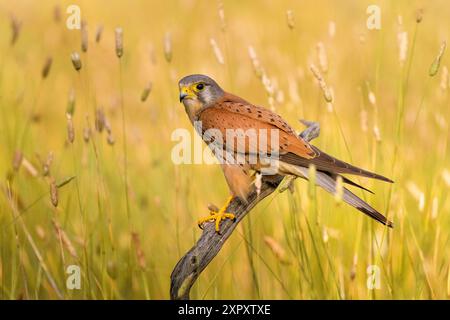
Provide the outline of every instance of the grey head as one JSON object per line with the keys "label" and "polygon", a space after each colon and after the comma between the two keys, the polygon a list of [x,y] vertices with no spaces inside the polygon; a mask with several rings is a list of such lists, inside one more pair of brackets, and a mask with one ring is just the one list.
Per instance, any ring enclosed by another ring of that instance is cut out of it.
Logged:
{"label": "grey head", "polygon": [[180,102],[182,102],[186,108],[192,109],[205,108],[213,104],[224,95],[224,92],[220,86],[211,78],[205,75],[197,74],[193,74],[182,78],[179,82],[179,94]]}

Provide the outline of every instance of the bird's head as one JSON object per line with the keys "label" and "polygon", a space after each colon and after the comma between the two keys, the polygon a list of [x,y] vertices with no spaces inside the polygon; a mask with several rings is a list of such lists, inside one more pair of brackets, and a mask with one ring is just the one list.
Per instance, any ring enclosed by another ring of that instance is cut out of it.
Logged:
{"label": "bird's head", "polygon": [[179,99],[184,105],[190,117],[197,111],[203,108],[205,108],[215,103],[220,98],[223,96],[224,92],[214,80],[206,75],[194,74],[195,75],[190,75],[183,78],[179,81]]}

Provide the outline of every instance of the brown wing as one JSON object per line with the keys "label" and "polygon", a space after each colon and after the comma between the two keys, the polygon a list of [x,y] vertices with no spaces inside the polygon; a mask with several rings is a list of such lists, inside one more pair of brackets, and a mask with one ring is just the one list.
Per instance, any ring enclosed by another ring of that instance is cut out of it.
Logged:
{"label": "brown wing", "polygon": [[[226,129],[241,129],[245,131],[249,129],[266,129],[269,135],[271,129],[277,129],[279,136],[279,150],[273,150],[270,139],[271,138],[267,138],[267,151],[271,150],[279,152],[283,154],[290,152],[301,158],[310,159],[315,156],[315,152],[308,143],[296,135],[295,131],[278,115],[271,111],[264,108],[253,105],[238,97],[226,93],[222,99],[212,106],[202,110],[197,116],[198,120],[202,121],[202,126],[203,132],[209,129],[217,129],[221,131],[224,145],[226,145]],[[247,143],[244,151],[250,152]],[[259,147],[259,134],[257,134],[258,142]]]}
{"label": "brown wing", "polygon": [[316,147],[311,145],[311,146],[316,153],[316,157],[312,159],[306,159],[299,157],[293,153],[287,153],[280,156],[280,160],[285,162],[291,164],[304,167],[308,167],[310,164],[314,164],[317,168],[319,170],[327,172],[331,174],[350,174],[362,176],[377,179],[388,182],[394,182],[391,180],[381,175],[362,169],[340,160],[333,157],[327,154]]}

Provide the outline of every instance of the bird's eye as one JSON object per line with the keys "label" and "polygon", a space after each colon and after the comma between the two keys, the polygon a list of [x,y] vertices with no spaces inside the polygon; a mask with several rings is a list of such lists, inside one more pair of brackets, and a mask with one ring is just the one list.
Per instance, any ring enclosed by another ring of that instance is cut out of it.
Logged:
{"label": "bird's eye", "polygon": [[203,90],[204,88],[204,84],[202,83],[200,83],[196,85],[196,89],[199,90]]}

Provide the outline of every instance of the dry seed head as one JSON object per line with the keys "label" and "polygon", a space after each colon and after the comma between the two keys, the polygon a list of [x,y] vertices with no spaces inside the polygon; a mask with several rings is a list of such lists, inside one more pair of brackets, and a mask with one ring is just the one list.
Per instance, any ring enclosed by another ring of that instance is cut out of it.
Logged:
{"label": "dry seed head", "polygon": [[75,135],[74,131],[74,127],[72,117],[72,115],[68,113],[66,115],[67,123],[67,127],[68,141],[71,143],[75,142],[74,141]]}
{"label": "dry seed head", "polygon": [[142,249],[140,238],[138,234],[134,232],[131,234],[133,243],[135,247],[136,255],[138,262],[139,265],[141,269],[145,269],[146,268],[146,264],[144,252]]}
{"label": "dry seed head", "polygon": [[45,176],[49,176],[50,174],[50,168],[53,161],[53,152],[49,152],[49,153],[46,160],[43,164],[43,175]]}
{"label": "dry seed head", "polygon": [[448,169],[444,169],[442,172],[442,178],[447,186],[448,187],[450,187],[450,171]]}
{"label": "dry seed head", "polygon": [[222,1],[220,0],[218,2],[218,13],[220,22],[220,26],[222,31],[225,32],[227,27],[225,19],[224,6]]}
{"label": "dry seed head", "polygon": [[295,22],[294,15],[292,10],[287,10],[286,13],[287,24],[289,28],[289,29],[293,30],[295,26]]}
{"label": "dry seed head", "polygon": [[58,190],[54,179],[52,178],[50,182],[50,199],[53,206],[56,207],[58,206]]}
{"label": "dry seed head", "polygon": [[431,219],[435,220],[437,218],[439,206],[438,197],[436,196],[434,196],[432,201],[431,218]]}
{"label": "dry seed head", "polygon": [[440,85],[441,89],[445,91],[446,90],[448,89],[450,84],[449,81],[449,71],[447,67],[448,66],[443,66],[441,74],[441,78]]}
{"label": "dry seed head", "polygon": [[115,30],[115,47],[116,55],[119,59],[120,58],[122,57],[124,48],[123,47],[123,30],[121,27],[117,27]]}
{"label": "dry seed head", "polygon": [[324,243],[327,243],[329,240],[329,236],[326,228],[324,226],[322,229],[322,238]]}
{"label": "dry seed head", "polygon": [[22,165],[23,156],[22,152],[20,150],[16,150],[14,154],[12,165],[14,170],[17,171],[19,170],[21,163]]}
{"label": "dry seed head", "polygon": [[265,244],[269,247],[275,256],[281,263],[286,264],[290,264],[290,262],[288,258],[287,257],[286,252],[284,249],[276,240],[269,236],[264,236],[264,240]]}
{"label": "dry seed head", "polygon": [[408,41],[408,34],[407,32],[403,30],[403,19],[400,15],[396,18],[398,18],[398,25],[397,40],[399,51],[399,61],[401,66],[403,66],[405,62],[407,57]]}
{"label": "dry seed head", "polygon": [[381,133],[379,128],[377,124],[375,124],[373,128],[373,131],[374,137],[377,142],[381,142]]}
{"label": "dry seed head", "polygon": [[423,17],[423,8],[422,10],[421,8],[417,10],[416,15],[416,23],[420,23],[422,21]]}
{"label": "dry seed head", "polygon": [[82,65],[79,53],[78,52],[75,52],[71,53],[71,60],[74,67],[76,71],[79,71],[82,67]]}
{"label": "dry seed head", "polygon": [[84,127],[83,132],[83,139],[85,143],[88,143],[90,139],[91,134],[91,130],[90,127]]}
{"label": "dry seed head", "polygon": [[258,78],[262,78],[264,71],[257,56],[256,52],[252,46],[249,46],[248,49],[248,53],[252,63],[255,73]]}
{"label": "dry seed head", "polygon": [[109,145],[113,145],[115,144],[115,140],[112,134],[113,133],[108,133],[107,138],[107,142]]}
{"label": "dry seed head", "polygon": [[66,113],[72,115],[74,114],[75,108],[76,99],[75,92],[74,88],[71,88],[69,92],[68,103],[66,110]]}
{"label": "dry seed head", "polygon": [[36,225],[35,228],[36,233],[39,239],[44,240],[46,239],[46,235],[45,231],[43,227],[39,225]]}
{"label": "dry seed head", "polygon": [[223,55],[217,43],[214,38],[211,38],[210,40],[210,44],[213,50],[215,56],[219,64],[224,65],[224,60]]}
{"label": "dry seed head", "polygon": [[318,82],[321,89],[324,97],[327,102],[331,103],[333,100],[332,92],[331,92],[322,76],[320,72],[314,64],[312,64],[311,63],[310,68],[314,76]]}
{"label": "dry seed head", "polygon": [[58,5],[56,5],[53,10],[53,17],[55,22],[58,23],[61,21],[61,7]]}
{"label": "dry seed head", "polygon": [[11,39],[10,43],[12,46],[16,43],[19,36],[22,24],[17,18],[16,16],[12,15],[11,18]]}
{"label": "dry seed head", "polygon": [[110,123],[106,117],[105,115],[104,122],[104,127],[107,133],[110,134],[112,133],[112,129]]}
{"label": "dry seed head", "polygon": [[429,76],[433,77],[434,76],[436,75],[439,70],[440,65],[442,57],[445,51],[446,47],[446,42],[444,41],[441,45],[438,55],[433,62],[430,67],[429,72]]}
{"label": "dry seed head", "polygon": [[102,132],[105,126],[105,118],[106,120],[104,113],[102,109],[98,108],[96,111],[95,126],[96,130],[100,133]]}
{"label": "dry seed head", "polygon": [[328,25],[328,33],[330,38],[334,38],[336,31],[336,23],[334,21],[330,21]]}
{"label": "dry seed head", "polygon": [[101,39],[103,30],[103,25],[98,25],[96,29],[95,38],[96,43],[99,43]]}
{"label": "dry seed head", "polygon": [[52,223],[55,229],[57,235],[59,239],[72,257],[77,259],[78,257],[77,253],[72,243],[67,235],[60,225],[56,220],[57,219],[52,219]]}
{"label": "dry seed head", "polygon": [[358,261],[358,256],[356,252],[353,257],[352,268],[351,266],[350,275],[350,279],[353,281],[356,277],[356,269]]}
{"label": "dry seed head", "polygon": [[323,73],[327,73],[328,69],[328,61],[326,52],[325,47],[323,42],[319,42],[316,46],[317,51],[317,55],[319,63],[319,65]]}
{"label": "dry seed head", "polygon": [[166,32],[165,36],[164,37],[164,55],[167,62],[169,63],[171,62],[173,53],[172,52],[172,43],[171,36],[170,32]]}
{"label": "dry seed head", "polygon": [[52,57],[48,56],[46,60],[43,67],[41,74],[43,79],[47,78],[48,75],[50,71],[52,63]]}
{"label": "dry seed head", "polygon": [[80,30],[81,34],[81,49],[83,52],[87,52],[88,48],[88,35],[87,24],[83,19],[81,22],[81,26]]}
{"label": "dry seed head", "polygon": [[362,110],[360,114],[361,126],[361,128],[363,132],[367,132],[368,130],[368,114],[366,110]]}
{"label": "dry seed head", "polygon": [[151,92],[152,88],[152,82],[150,81],[144,89],[141,95],[141,101],[144,102],[146,101],[148,97]]}
{"label": "dry seed head", "polygon": [[370,103],[374,106],[376,106],[376,98],[375,94],[371,91],[369,91],[368,95],[368,99]]}
{"label": "dry seed head", "polygon": [[407,188],[410,193],[418,202],[419,211],[423,211],[425,204],[425,196],[424,192],[413,182],[411,181],[407,183]]}
{"label": "dry seed head", "polygon": [[22,164],[22,165],[31,176],[36,177],[38,176],[38,171],[31,162],[29,162],[23,155]]}
{"label": "dry seed head", "polygon": [[107,272],[108,274],[112,279],[116,279],[118,275],[117,268],[117,264],[113,261],[108,261],[106,267]]}
{"label": "dry seed head", "polygon": [[299,104],[301,101],[301,99],[298,88],[298,83],[295,77],[290,77],[290,79],[288,82],[288,87],[289,97],[293,104]]}

